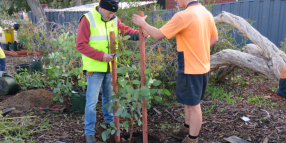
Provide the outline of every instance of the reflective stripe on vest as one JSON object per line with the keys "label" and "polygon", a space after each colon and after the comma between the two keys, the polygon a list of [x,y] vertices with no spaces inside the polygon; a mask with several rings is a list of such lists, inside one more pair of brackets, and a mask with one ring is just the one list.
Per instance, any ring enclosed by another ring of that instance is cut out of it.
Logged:
{"label": "reflective stripe on vest", "polygon": [[91,12],[88,12],[87,14],[90,19],[90,23],[92,28],[95,28],[96,27],[94,19]]}
{"label": "reflective stripe on vest", "polygon": [[[106,36],[90,36],[89,40],[94,40],[92,41],[101,40],[110,40],[110,36],[104,35]],[[115,35],[115,37],[118,37],[118,35]]]}

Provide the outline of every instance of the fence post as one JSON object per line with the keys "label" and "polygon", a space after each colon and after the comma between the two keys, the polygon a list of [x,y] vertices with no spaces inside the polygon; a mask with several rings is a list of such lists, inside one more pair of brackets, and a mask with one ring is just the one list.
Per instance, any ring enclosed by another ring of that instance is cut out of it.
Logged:
{"label": "fence post", "polygon": [[[146,85],[145,76],[145,68],[146,70],[145,61],[145,40],[143,36],[143,28],[141,27],[139,27],[139,34],[140,50],[140,58],[141,74],[141,87],[145,86]],[[143,128],[143,143],[148,143],[148,133],[147,116],[146,100],[147,99],[143,98],[142,108],[142,112]],[[144,16],[144,12],[142,11],[140,11],[139,14],[142,18]]]}
{"label": "fence post", "polygon": [[[118,89],[117,74],[115,73],[117,70],[116,59],[115,55],[113,58],[112,65],[112,81],[113,89],[115,92],[116,97],[118,98]],[[110,44],[111,54],[115,54],[116,53],[115,44],[115,33],[116,32],[112,31],[110,33]],[[115,125],[115,126],[117,129],[117,130],[114,135],[115,135],[115,143],[119,143],[120,141],[120,133],[118,137],[117,135],[117,132],[120,130],[119,125],[119,116],[115,116],[114,117]],[[117,113],[118,107],[114,110],[114,115],[115,115],[116,111]],[[117,102],[115,102],[115,105],[117,105]]]}

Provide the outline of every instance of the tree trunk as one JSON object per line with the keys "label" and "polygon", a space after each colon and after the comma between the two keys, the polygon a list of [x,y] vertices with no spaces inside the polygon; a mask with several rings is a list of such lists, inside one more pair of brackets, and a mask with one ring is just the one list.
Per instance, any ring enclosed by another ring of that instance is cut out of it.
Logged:
{"label": "tree trunk", "polygon": [[48,31],[50,30],[50,26],[49,25],[48,20],[44,11],[40,4],[39,0],[27,0],[28,3],[34,14],[35,15],[38,22],[39,23],[43,23],[43,26],[44,30]]}
{"label": "tree trunk", "polygon": [[232,25],[236,28],[253,42],[255,44],[248,44],[243,48],[243,52],[236,50],[226,49],[219,52],[211,56],[211,72],[225,66],[236,65],[245,68],[251,69],[266,76],[270,78],[275,78],[273,79],[279,80],[282,71],[286,66],[286,54],[282,51],[274,44],[269,40],[263,36],[247,22],[247,21],[240,17],[227,12],[223,12],[214,18],[216,24],[225,23]]}
{"label": "tree trunk", "polygon": [[79,6],[83,4],[82,3],[81,0],[75,0],[75,6]]}

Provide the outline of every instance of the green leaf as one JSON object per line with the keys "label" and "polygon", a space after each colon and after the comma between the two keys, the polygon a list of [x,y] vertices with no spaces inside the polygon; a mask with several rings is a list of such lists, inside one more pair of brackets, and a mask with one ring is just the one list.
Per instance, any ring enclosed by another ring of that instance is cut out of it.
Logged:
{"label": "green leaf", "polygon": [[161,101],[162,101],[161,97],[157,96],[155,96],[155,100],[160,102]]}
{"label": "green leaf", "polygon": [[117,132],[117,136],[119,136],[121,132],[121,130],[118,130]]}
{"label": "green leaf", "polygon": [[104,124],[100,124],[102,128],[106,129],[107,128]]}
{"label": "green leaf", "polygon": [[116,98],[116,96],[114,95],[112,96],[111,97],[110,95],[109,100],[112,100]]}
{"label": "green leaf", "polygon": [[131,108],[131,111],[134,111],[135,109],[135,107],[133,105]]}
{"label": "green leaf", "polygon": [[122,93],[121,95],[120,93],[120,97],[126,97],[127,96],[126,93]]}
{"label": "green leaf", "polygon": [[111,132],[111,136],[112,135],[114,134],[116,130],[113,129]]}
{"label": "green leaf", "polygon": [[135,90],[133,98],[133,99],[135,102],[138,98],[139,94],[138,90]]}
{"label": "green leaf", "polygon": [[159,95],[163,94],[164,94],[164,93],[163,89],[159,89],[161,90],[158,90],[158,94],[161,94]]}
{"label": "green leaf", "polygon": [[123,40],[127,40],[132,36],[128,35],[125,35],[123,38]]}
{"label": "green leaf", "polygon": [[172,94],[166,89],[163,90],[163,91],[166,95],[170,96]]}
{"label": "green leaf", "polygon": [[125,80],[123,81],[118,82],[121,84],[119,85],[123,85],[123,86],[127,84],[129,82]]}
{"label": "green leaf", "polygon": [[116,111],[115,116],[118,116],[122,114],[122,110],[124,109],[120,108],[119,108],[117,112]]}
{"label": "green leaf", "polygon": [[63,103],[63,99],[61,98],[59,98],[59,100],[62,104]]}
{"label": "green leaf", "polygon": [[117,69],[116,73],[122,73],[126,72],[125,68],[123,67],[119,67],[121,68]]}
{"label": "green leaf", "polygon": [[150,103],[148,102],[146,102],[147,109],[150,109],[151,107]]}
{"label": "green leaf", "polygon": [[147,68],[144,72],[145,74],[149,74],[151,71],[151,69]]}
{"label": "green leaf", "polygon": [[135,54],[135,57],[139,59],[140,59],[140,54]]}
{"label": "green leaf", "polygon": [[132,67],[128,67],[128,71],[134,71],[134,68]]}
{"label": "green leaf", "polygon": [[116,127],[114,126],[116,125],[112,122],[109,123],[112,128]]}
{"label": "green leaf", "polygon": [[140,95],[146,97],[144,96],[149,96],[150,94],[149,88],[145,87],[147,86],[142,86],[144,87],[141,87],[141,90]]}
{"label": "green leaf", "polygon": [[150,91],[150,95],[154,95],[158,90],[159,89],[151,89]]}
{"label": "green leaf", "polygon": [[61,95],[57,95],[57,96],[53,98],[53,101],[58,101],[58,100],[60,96]]}
{"label": "green leaf", "polygon": [[107,136],[106,132],[102,132],[102,138],[104,142],[106,141],[108,136]]}
{"label": "green leaf", "polygon": [[131,94],[131,95],[134,94],[135,90],[131,88],[126,90],[128,91],[127,92]]}
{"label": "green leaf", "polygon": [[142,83],[138,80],[133,80],[132,83],[135,84],[139,84]]}
{"label": "green leaf", "polygon": [[123,52],[126,54],[129,55],[133,53],[132,51],[127,50]]}
{"label": "green leaf", "polygon": [[119,57],[123,54],[120,53],[117,53],[116,52],[115,57]]}
{"label": "green leaf", "polygon": [[123,118],[127,116],[127,110],[124,110],[123,113]]}
{"label": "green leaf", "polygon": [[105,104],[103,108],[109,107],[110,105],[111,104],[106,104],[106,106]]}
{"label": "green leaf", "polygon": [[153,82],[153,85],[156,86],[160,85],[162,82],[159,80],[157,80]]}

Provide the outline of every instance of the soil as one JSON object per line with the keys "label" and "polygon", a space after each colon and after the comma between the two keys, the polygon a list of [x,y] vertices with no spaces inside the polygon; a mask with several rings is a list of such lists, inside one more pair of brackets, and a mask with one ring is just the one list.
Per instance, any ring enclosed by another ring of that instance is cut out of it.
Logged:
{"label": "soil", "polygon": [[[212,99],[210,94],[206,94],[204,100],[201,104],[203,115],[203,124],[199,136],[199,143],[228,142],[224,139],[232,136],[236,136],[253,143],[261,143],[268,139],[270,143],[286,143],[286,106],[285,108],[286,99],[282,98],[278,98],[273,95],[277,89],[278,83],[277,81],[259,76],[253,72],[247,72],[241,69],[236,69],[233,75],[220,82],[213,82],[211,78],[209,87],[221,86],[225,88],[225,93],[230,93],[234,96],[230,99],[236,99],[236,103],[228,103],[224,100],[220,100]],[[48,120],[53,127],[40,133],[32,134],[25,142],[29,142],[31,139],[38,143],[53,142],[80,143],[85,143],[84,126],[84,113],[75,113],[72,111],[71,98],[67,95],[63,95],[64,100],[63,104],[54,103],[52,99],[55,95],[50,91],[42,89],[34,90],[20,91],[14,95],[0,96],[0,106],[4,109],[14,106],[18,112],[13,111],[9,113],[9,117],[36,116],[38,120]],[[169,106],[155,105],[147,111],[148,117],[148,126],[149,142],[154,143],[180,143],[183,141],[174,138],[169,135],[171,131],[184,122],[184,106],[171,100]],[[95,128],[97,141],[102,141],[101,134],[104,130],[100,125],[104,123],[101,105],[101,98],[98,102]],[[135,143],[142,143],[142,128],[135,124],[132,141]],[[56,106],[67,107],[67,112],[62,113],[55,111],[40,111],[39,107],[54,107]],[[121,143],[128,142],[129,133],[123,130],[121,134]],[[107,143],[114,143],[114,136],[109,136]],[[238,75],[241,82],[235,82],[232,78]],[[252,119],[247,122],[240,118],[244,116]],[[5,137],[0,135],[0,141]],[[253,98],[257,98],[255,102]],[[35,124],[35,128],[39,125]]]}
{"label": "soil", "polygon": [[36,89],[38,90],[33,90],[23,91],[1,102],[0,106],[0,110],[15,107],[15,109],[13,112],[13,113],[17,113],[21,112],[26,111],[26,112],[32,109],[34,109],[36,110],[40,108],[47,108],[52,107],[58,103],[59,104],[58,102],[54,102],[53,99],[53,98],[57,95],[52,92],[44,89]]}

